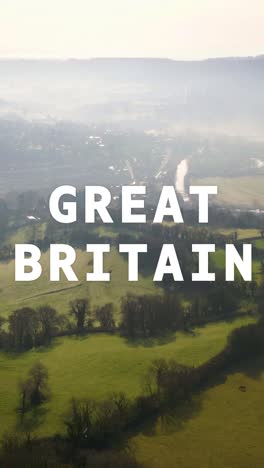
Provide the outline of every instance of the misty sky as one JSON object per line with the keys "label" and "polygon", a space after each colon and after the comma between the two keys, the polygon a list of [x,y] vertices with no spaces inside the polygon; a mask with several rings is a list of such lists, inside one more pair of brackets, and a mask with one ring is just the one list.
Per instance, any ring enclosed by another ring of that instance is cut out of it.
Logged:
{"label": "misty sky", "polygon": [[0,56],[17,57],[80,57],[84,58],[95,57],[118,57],[122,56],[135,57],[168,57],[178,59],[196,59],[209,57],[259,55],[264,53],[264,0],[84,0],[0,0]]}

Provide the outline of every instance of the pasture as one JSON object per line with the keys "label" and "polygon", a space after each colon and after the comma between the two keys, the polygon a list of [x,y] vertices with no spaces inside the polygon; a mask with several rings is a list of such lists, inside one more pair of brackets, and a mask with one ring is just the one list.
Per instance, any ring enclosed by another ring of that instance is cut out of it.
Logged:
{"label": "pasture", "polygon": [[158,294],[162,291],[152,282],[152,277],[140,276],[137,283],[128,283],[127,263],[126,259],[120,255],[114,248],[110,253],[105,255],[105,271],[111,272],[111,282],[102,282],[90,283],[86,281],[86,272],[91,271],[91,266],[92,255],[77,249],[77,255],[75,271],[80,281],[76,282],[69,282],[65,277],[61,277],[61,281],[51,283],[49,279],[49,251],[43,253],[41,261],[43,272],[40,278],[33,282],[15,282],[14,278],[15,260],[0,263],[0,283],[1,315],[6,316],[15,309],[26,306],[36,307],[47,303],[57,309],[60,313],[64,313],[68,312],[68,306],[69,302],[77,297],[90,297],[92,308],[109,302],[113,303],[117,317],[119,312],[121,299],[128,293],[139,294]]}
{"label": "pasture", "polygon": [[[154,427],[147,428],[131,440],[130,444],[140,461],[144,462],[146,468],[173,468],[177,467],[186,468],[263,468],[263,428],[264,408],[262,403],[264,388],[264,358],[260,357],[257,361],[244,364],[239,368],[234,369],[228,376],[222,375],[211,387],[194,397],[192,401],[169,415],[159,418]],[[245,391],[241,392],[241,387],[245,387]]]}
{"label": "pasture", "polygon": [[142,391],[143,376],[152,361],[157,358],[174,359],[181,363],[193,366],[197,366],[217,353],[225,346],[227,337],[234,328],[253,322],[254,318],[244,317],[232,321],[215,323],[194,330],[194,335],[181,333],[173,334],[160,340],[145,340],[131,343],[117,335],[93,335],[82,337],[72,337],[56,338],[50,347],[33,350],[19,354],[10,354],[0,353],[0,411],[1,417],[0,434],[19,426],[19,420],[16,410],[18,403],[18,382],[26,377],[27,372],[35,362],[40,361],[48,368],[51,391],[51,399],[31,416],[27,416],[28,424],[27,429],[39,435],[49,435],[63,430],[62,418],[71,397],[101,399],[114,392],[124,391],[131,399]]}
{"label": "pasture", "polygon": [[264,193],[263,189],[264,183],[264,176],[262,176],[229,177],[210,177],[191,181],[196,185],[218,185],[218,194],[216,198],[217,203],[236,208],[264,209]]}

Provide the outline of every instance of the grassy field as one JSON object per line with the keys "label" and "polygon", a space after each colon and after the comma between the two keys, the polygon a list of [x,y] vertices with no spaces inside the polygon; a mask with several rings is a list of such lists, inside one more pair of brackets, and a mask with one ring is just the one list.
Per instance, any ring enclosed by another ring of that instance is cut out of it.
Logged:
{"label": "grassy field", "polygon": [[254,245],[260,250],[264,250],[264,239],[259,239],[255,241],[254,240]]}
{"label": "grassy field", "polygon": [[0,262],[0,285],[1,315],[7,315],[16,308],[24,306],[30,306],[35,307],[42,304],[47,303],[58,309],[59,312],[67,312],[69,301],[77,297],[90,297],[92,307],[109,302],[113,303],[117,314],[120,307],[120,302],[123,296],[130,292],[134,294],[156,294],[161,291],[153,282],[151,277],[140,277],[138,283],[129,283],[127,279],[127,262],[114,248],[109,254],[105,254],[105,271],[112,271],[111,278],[111,282],[93,283],[86,282],[86,272],[91,271],[91,266],[88,265],[92,258],[91,254],[78,250],[77,251],[76,267],[74,269],[80,281],[72,283],[63,278],[58,282],[49,282],[49,252],[43,253],[41,262],[43,269],[42,276],[37,280],[33,282],[14,282],[14,261],[4,263]]}
{"label": "grassy field", "polygon": [[[264,455],[263,442],[263,428],[264,408],[263,403],[264,381],[264,358],[251,362],[226,377],[222,376],[219,382],[204,392],[194,397],[193,401],[167,417],[159,418],[155,425],[135,437],[130,444],[136,452],[138,459],[145,463],[146,468],[194,468],[262,468]],[[246,392],[242,392],[238,389],[241,385],[246,386]]]}
{"label": "grassy field", "polygon": [[[254,318],[244,317],[233,321],[213,324],[195,330],[195,336],[178,333],[159,340],[131,343],[116,335],[93,335],[85,337],[68,337],[56,339],[49,348],[43,348],[16,355],[0,353],[0,435],[15,428],[21,429],[16,409],[18,404],[18,382],[26,377],[27,372],[35,362],[40,361],[48,367],[51,392],[51,400],[26,418],[26,428],[36,434],[44,436],[63,431],[63,415],[72,396],[101,399],[116,391],[124,391],[131,399],[141,392],[143,376],[154,358],[175,358],[178,362],[193,366],[199,365],[220,351],[225,345],[228,335],[233,329],[251,322]],[[264,387],[264,378],[257,381],[240,372],[229,376],[226,382],[211,388],[195,399],[189,408],[183,407],[179,413],[158,421],[155,426],[134,438],[131,442],[139,459],[145,462],[147,468],[175,467],[188,468],[213,468],[228,467],[251,468],[249,461],[251,456],[256,468],[260,458],[258,447],[262,413],[257,413],[257,407],[261,404],[259,395]],[[121,298],[127,293],[140,294],[156,294],[162,291],[153,284],[152,277],[141,276],[139,283],[128,283],[127,278],[127,261],[114,249],[105,258],[105,271],[112,271],[112,282],[88,284],[85,280],[85,273],[91,269],[91,256],[78,249],[75,272],[80,279],[79,283],[70,283],[64,279],[58,283],[49,283],[49,251],[42,255],[43,276],[33,283],[14,283],[14,262],[0,263],[1,301],[1,315],[6,315],[16,308],[27,305],[35,307],[47,303],[57,308],[59,312],[67,312],[69,301],[77,297],[90,297],[92,307],[108,302],[112,302],[118,315]],[[32,230],[32,226],[24,227],[10,237],[10,243],[26,242],[35,235],[38,239],[45,231],[45,226],[39,225]],[[225,266],[224,250],[218,250],[213,258],[219,269]],[[245,447],[246,456],[241,458],[242,465],[233,464],[239,455],[239,447]],[[237,390],[240,384],[246,384],[251,391],[244,394]],[[239,232],[240,238],[253,237],[252,232]],[[264,249],[264,240],[259,239],[255,242],[259,249]],[[254,261],[254,274],[258,275],[260,263]]]}
{"label": "grassy field", "polygon": [[[43,270],[42,276],[37,280],[33,282],[15,282],[14,277],[15,261],[4,262],[0,262],[0,285],[1,315],[6,316],[15,309],[26,306],[36,307],[47,303],[55,308],[60,312],[65,314],[68,310],[70,301],[77,297],[90,297],[92,308],[109,302],[113,303],[117,318],[119,313],[121,300],[127,293],[140,294],[157,294],[161,293],[161,289],[154,284],[151,276],[139,276],[139,280],[136,284],[128,282],[128,267],[126,258],[118,253],[116,249],[112,248],[111,252],[105,255],[105,261],[104,265],[105,271],[111,271],[111,282],[93,283],[86,282],[86,273],[92,270],[92,255],[78,249],[74,270],[79,280],[78,282],[68,282],[62,274],[60,282],[50,282],[49,277],[49,251],[42,254],[41,262]],[[33,223],[20,228],[9,235],[5,242],[7,244],[25,243],[43,238],[46,230],[46,223]],[[116,231],[107,227],[101,226],[97,228],[98,236],[106,236],[114,238],[118,235]]]}
{"label": "grassy field", "polygon": [[[119,255],[114,248],[110,253],[105,255],[105,271],[111,271],[111,283],[90,283],[85,280],[86,272],[91,271],[91,255],[77,249],[77,257],[75,271],[79,279],[77,283],[68,282],[63,276],[60,282],[49,282],[49,252],[42,253],[42,261],[43,273],[39,280],[32,282],[14,283],[14,261],[0,263],[0,283],[1,315],[6,316],[14,309],[25,306],[35,307],[47,303],[58,309],[59,312],[64,313],[68,311],[68,303],[76,297],[90,297],[93,308],[104,303],[110,302],[114,304],[116,315],[119,314],[121,300],[127,293],[140,294],[158,294],[162,292],[153,282],[151,276],[145,276],[141,275],[138,283],[128,283],[127,278],[127,262],[125,258]],[[7,241],[13,244],[27,242],[35,235],[38,239],[45,231],[45,225],[38,224],[26,226],[13,233]],[[213,256],[216,267],[225,269],[225,257],[224,250],[218,250]],[[260,259],[253,261],[253,268],[255,279],[260,281]],[[239,238],[254,237],[255,230],[239,230]],[[264,249],[264,240],[260,239],[254,242],[260,250]]]}
{"label": "grassy field", "polygon": [[224,347],[228,334],[235,328],[251,322],[253,318],[245,317],[229,322],[223,322],[196,329],[194,336],[178,333],[161,341],[147,341],[130,344],[124,339],[118,336],[104,335],[94,335],[83,338],[72,337],[56,339],[51,347],[27,352],[23,354],[15,355],[0,354],[0,434],[13,428],[17,423],[16,409],[18,400],[18,394],[17,385],[19,380],[25,378],[29,369],[35,362],[40,361],[46,365],[49,371],[52,396],[49,402],[41,407],[35,415],[34,424],[27,427],[41,435],[52,434],[63,429],[62,416],[71,397],[88,397],[100,399],[115,391],[123,391],[132,398],[141,391],[142,377],[153,359],[162,357],[167,359],[174,358],[181,363],[189,365],[198,365],[217,353]]}
{"label": "grassy field", "polygon": [[236,231],[238,239],[239,240],[249,239],[251,238],[260,237],[260,230],[256,229],[245,229],[227,228],[220,228],[214,231],[227,236],[230,235],[234,234]]}
{"label": "grassy field", "polygon": [[236,177],[232,178],[222,177],[215,177],[193,180],[194,185],[218,185],[218,195],[216,199],[219,203],[236,207],[241,207],[257,209],[264,209],[264,176],[253,176],[251,177]]}

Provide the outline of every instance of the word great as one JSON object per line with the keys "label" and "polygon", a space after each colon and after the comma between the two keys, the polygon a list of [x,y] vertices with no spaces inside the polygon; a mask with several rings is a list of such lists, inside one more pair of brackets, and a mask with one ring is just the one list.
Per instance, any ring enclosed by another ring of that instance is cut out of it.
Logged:
{"label": "word great", "polygon": [[[109,213],[108,208],[111,202],[111,193],[106,187],[100,186],[85,186],[85,223],[95,223],[97,213],[105,224],[114,222]],[[77,205],[76,201],[63,201],[61,210],[61,202],[64,196],[71,196],[76,199],[77,192],[75,187],[71,186],[60,186],[54,190],[51,195],[49,204],[50,212],[53,218],[60,223],[69,224],[77,221]],[[122,223],[146,223],[146,215],[143,213],[133,213],[133,209],[144,209],[144,198],[140,199],[134,197],[142,195],[146,196],[146,186],[122,186]],[[161,193],[153,221],[153,223],[162,223],[165,216],[171,216],[175,223],[184,223],[176,192],[173,186],[164,186]],[[208,211],[209,195],[217,195],[217,186],[190,186],[189,191],[191,195],[198,195],[199,205],[199,223],[208,223]]]}
{"label": "word great", "polygon": [[[41,252],[37,246],[29,244],[16,244],[15,249],[15,281],[34,281],[42,275]],[[85,223],[95,223],[98,214],[104,223],[114,223],[108,209],[111,202],[111,193],[107,188],[100,186],[85,186]],[[76,261],[76,252],[72,246],[64,244],[50,244],[50,281],[60,281],[61,272],[63,272],[68,281],[79,281],[74,270],[74,265]],[[51,216],[60,223],[73,223],[77,221],[77,202],[63,200],[63,196],[76,198],[77,194],[76,188],[72,186],[61,186],[54,190],[51,195],[49,204]],[[146,214],[132,211],[144,209],[144,198],[139,199],[134,197],[145,196],[146,192],[146,186],[122,186],[122,223],[146,223]],[[245,281],[252,281],[252,246],[248,244],[243,245],[243,253],[242,258],[233,244],[227,244],[226,249],[226,281],[235,281],[235,266]],[[165,274],[173,275],[174,281],[184,281],[176,250],[174,244],[164,244],[161,249],[154,276],[152,281],[162,281]],[[165,186],[162,190],[154,216],[153,223],[162,223],[165,216],[171,216],[175,223],[184,223],[176,192],[173,186]],[[104,271],[104,255],[110,252],[110,244],[86,244],[86,251],[93,254],[92,272],[87,272],[86,281],[110,281],[111,274]],[[198,272],[192,274],[192,281],[215,281],[215,274],[209,271],[209,254],[215,251],[215,244],[192,244],[192,252],[198,255]],[[119,252],[128,254],[128,281],[138,281],[138,265],[139,255],[148,253],[148,244],[119,244]],[[208,223],[208,217],[209,195],[217,194],[217,186],[190,186],[190,195],[198,195],[199,217],[199,223]]]}

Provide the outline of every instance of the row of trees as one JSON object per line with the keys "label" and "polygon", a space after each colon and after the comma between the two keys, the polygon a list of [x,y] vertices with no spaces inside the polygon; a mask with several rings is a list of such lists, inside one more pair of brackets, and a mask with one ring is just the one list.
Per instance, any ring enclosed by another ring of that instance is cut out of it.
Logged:
{"label": "row of trees", "polygon": [[77,299],[69,303],[69,316],[59,314],[54,308],[47,305],[43,305],[36,309],[25,307],[18,309],[11,313],[8,319],[0,317],[0,347],[4,349],[26,350],[43,345],[48,345],[55,336],[73,331],[77,333],[81,333],[88,329],[93,327],[94,319],[98,322],[100,327],[106,331],[114,330],[115,326],[113,308],[113,304],[106,304],[96,309],[94,316],[88,299]]}
{"label": "row of trees", "polygon": [[[2,318],[0,320],[1,327],[0,340],[0,344],[2,348],[21,350],[25,350],[45,344],[49,344],[53,336],[63,328],[65,323],[65,318],[63,315],[59,315],[55,309],[47,305],[39,307],[37,310],[29,307],[25,307],[14,311],[6,320]],[[7,321],[7,327],[3,327]]]}
{"label": "row of trees", "polygon": [[[53,450],[52,456],[58,464],[60,455],[66,456],[68,461],[78,453],[86,454],[82,461],[75,459],[76,466],[93,466],[97,467],[114,466],[109,462],[115,460],[115,466],[122,468],[134,468],[139,466],[133,456],[125,452],[121,452],[119,458],[110,451],[117,443],[124,442],[128,434],[151,416],[158,414],[184,402],[190,402],[194,393],[217,375],[220,371],[227,370],[242,359],[257,356],[264,352],[264,321],[262,316],[257,323],[242,327],[233,331],[229,337],[227,344],[224,350],[200,366],[193,368],[182,365],[173,360],[160,359],[153,361],[145,376],[143,384],[143,393],[132,401],[123,393],[112,394],[106,399],[100,402],[89,399],[82,400],[72,399],[67,412],[63,419],[66,428],[67,440],[58,437],[50,442],[48,447],[54,447],[57,442],[61,443],[60,449]],[[50,394],[48,383],[48,371],[42,363],[36,363],[29,371],[24,381],[19,382],[20,411],[23,418],[26,412],[46,401]],[[37,445],[32,442],[30,436],[22,443],[14,436],[6,436],[3,441],[3,447],[0,453],[0,461],[5,467],[28,466]],[[107,461],[105,457],[97,458],[92,455],[94,449],[102,451],[107,449],[110,457]],[[39,445],[40,454],[43,459],[43,464],[38,466],[47,466],[48,455],[42,451]],[[15,454],[21,453],[26,461],[24,465],[18,464]]]}
{"label": "row of trees", "polygon": [[130,294],[123,298],[121,305],[121,321],[117,325],[115,320],[113,304],[109,303],[92,310],[89,298],[77,298],[69,303],[69,311],[67,315],[58,313],[54,308],[48,305],[43,305],[36,309],[25,307],[16,310],[6,319],[0,316],[0,348],[5,349],[26,350],[35,347],[49,344],[53,337],[60,335],[72,333],[83,333],[89,331],[95,326],[105,332],[119,330],[129,338],[143,337],[145,338],[160,335],[169,331],[175,331],[179,329],[188,329],[199,324],[225,317],[231,316],[237,312],[243,299],[249,304],[254,302],[256,308],[258,303],[263,302],[262,294],[263,286],[258,287],[257,281],[245,282],[237,278],[233,283],[227,283],[221,274],[218,282],[207,283],[194,285],[192,300],[189,304],[183,305],[179,294],[173,289],[167,288],[163,295],[148,295],[136,296]]}
{"label": "row of trees", "polygon": [[93,310],[88,298],[80,298],[70,302],[68,315],[60,314],[52,306],[44,305],[36,309],[25,307],[16,310],[6,319],[0,317],[0,345],[2,349],[26,350],[43,345],[48,345],[53,337],[76,333],[83,333],[95,329],[107,332],[118,330],[130,339],[141,337],[145,338],[158,336],[168,332],[183,329],[188,329],[196,325],[217,319],[226,317],[236,313],[242,298],[247,299],[253,297],[258,289],[255,282],[247,284],[238,281],[228,284],[222,281],[207,285],[203,295],[198,292],[189,305],[183,305],[178,296],[174,293],[166,292],[162,295],[148,295],[136,296],[130,294],[123,298],[121,305],[121,320],[118,328],[115,321],[113,304],[108,303]]}
{"label": "row of trees", "polygon": [[77,330],[81,332],[85,330],[85,328],[92,328],[94,324],[94,319],[98,322],[101,328],[107,331],[114,329],[116,325],[115,324],[114,315],[113,304],[109,303],[103,305],[103,306],[96,308],[94,316],[93,316],[91,307],[89,299],[77,299],[70,302],[70,314],[75,320]]}
{"label": "row of trees", "polygon": [[164,359],[154,360],[145,376],[143,388],[144,392],[132,402],[122,393],[113,395],[100,403],[90,400],[79,400],[73,399],[70,404],[70,408],[64,421],[69,441],[76,447],[84,447],[100,449],[108,448],[124,437],[125,433],[134,429],[139,424],[146,422],[147,418],[177,405],[184,401],[189,403],[194,392],[217,375],[221,371],[226,370],[234,364],[247,357],[256,356],[264,352],[264,321],[260,319],[259,323],[242,327],[233,331],[224,350],[203,364],[195,368],[185,366],[172,359],[168,361]]}
{"label": "row of trees", "polygon": [[161,296],[153,296],[149,295],[139,296],[128,295],[122,300],[121,313],[122,317],[121,328],[124,334],[130,338],[134,338],[140,336],[147,338],[148,337],[160,335],[165,332],[176,330],[184,327],[184,312],[180,302],[175,295],[166,294]]}
{"label": "row of trees", "polygon": [[227,318],[237,313],[242,300],[251,301],[256,295],[258,290],[258,301],[260,294],[260,289],[255,281],[248,283],[238,280],[233,283],[227,283],[223,280],[218,282],[214,282],[207,285],[200,292],[200,287],[192,299],[191,303],[183,305],[179,298],[179,295],[171,292],[166,292],[162,295],[147,295],[139,296],[129,295],[124,298],[121,305],[121,331],[130,338],[141,337],[145,338],[160,335],[169,331],[175,331],[181,329],[187,330],[194,326],[221,318]]}

